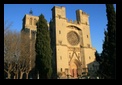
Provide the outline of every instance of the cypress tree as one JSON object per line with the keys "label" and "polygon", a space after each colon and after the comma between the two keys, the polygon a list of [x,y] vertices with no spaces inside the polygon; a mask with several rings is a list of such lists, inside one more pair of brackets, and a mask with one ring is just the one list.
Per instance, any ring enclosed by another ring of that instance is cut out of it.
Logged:
{"label": "cypress tree", "polygon": [[52,64],[51,66],[52,57],[51,54],[52,56],[52,51],[50,45],[50,39],[48,27],[46,19],[45,19],[43,14],[42,13],[39,17],[39,19],[37,23],[37,28],[36,41],[35,45],[36,55],[36,62],[35,60],[36,66],[37,71],[38,69],[39,75],[39,79],[47,79],[51,78],[52,70],[52,66],[51,68]]}
{"label": "cypress tree", "polygon": [[95,59],[99,64],[101,62],[100,55],[96,49],[95,55]]}
{"label": "cypress tree", "polygon": [[106,4],[106,10],[108,23],[107,26],[107,31],[105,31],[105,39],[103,45],[103,50],[101,54],[103,60],[100,66],[100,71],[102,76],[107,79],[115,79],[116,77],[116,14],[114,9],[113,4]]}

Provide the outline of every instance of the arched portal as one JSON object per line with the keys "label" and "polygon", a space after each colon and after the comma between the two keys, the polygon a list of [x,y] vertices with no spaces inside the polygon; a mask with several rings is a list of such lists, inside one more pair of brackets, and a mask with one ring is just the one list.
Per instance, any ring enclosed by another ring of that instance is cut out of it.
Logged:
{"label": "arched portal", "polygon": [[81,70],[81,62],[76,59],[73,59],[70,63],[70,71],[71,77],[76,78],[80,75],[81,71],[80,68]]}
{"label": "arched portal", "polygon": [[77,77],[77,66],[73,61],[71,62],[70,63],[70,71],[71,77],[75,77],[73,78]]}

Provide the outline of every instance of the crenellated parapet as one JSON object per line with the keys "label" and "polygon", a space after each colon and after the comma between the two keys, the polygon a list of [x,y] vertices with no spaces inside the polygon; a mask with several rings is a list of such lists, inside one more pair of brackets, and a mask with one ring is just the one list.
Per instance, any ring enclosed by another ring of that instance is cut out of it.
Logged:
{"label": "crenellated parapet", "polygon": [[73,24],[78,24],[76,20],[74,20],[74,21],[70,19],[69,21],[67,18],[67,22]]}

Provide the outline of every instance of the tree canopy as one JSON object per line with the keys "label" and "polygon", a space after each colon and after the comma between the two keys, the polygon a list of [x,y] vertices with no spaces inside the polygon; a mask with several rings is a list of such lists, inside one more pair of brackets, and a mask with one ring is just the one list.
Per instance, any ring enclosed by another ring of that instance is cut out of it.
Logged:
{"label": "tree canopy", "polygon": [[116,77],[116,15],[113,4],[106,4],[106,10],[108,23],[107,24],[107,31],[106,29],[104,33],[105,37],[103,44],[103,50],[101,54],[102,59],[102,63],[100,65],[100,70],[99,68],[100,73],[104,78],[109,79],[115,79]]}
{"label": "tree canopy", "polygon": [[46,19],[45,19],[43,14],[42,13],[39,17],[39,21],[37,23],[37,27],[36,42],[35,46],[36,52],[36,62],[35,60],[37,70],[39,71],[39,78],[42,79],[49,79],[51,77],[52,71],[52,66],[51,68],[52,64],[51,66],[52,56],[52,52],[50,44],[50,39],[48,27]]}

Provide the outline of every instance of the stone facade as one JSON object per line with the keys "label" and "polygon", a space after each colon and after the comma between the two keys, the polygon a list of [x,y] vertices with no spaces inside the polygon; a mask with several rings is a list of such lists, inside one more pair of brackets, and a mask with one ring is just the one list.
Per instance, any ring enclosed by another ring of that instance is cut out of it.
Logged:
{"label": "stone facade", "polygon": [[[90,33],[89,19],[89,15],[84,12],[81,10],[76,10],[76,19],[78,20],[74,21],[70,20],[70,21],[66,18],[66,14],[65,7],[61,7],[55,6],[52,9],[52,18],[49,25],[49,28],[51,40],[51,45],[53,52],[53,65],[54,75],[59,76],[65,78],[67,77],[72,78],[78,78],[78,76],[87,75],[89,67],[88,68],[88,64],[94,61],[95,61],[95,48],[92,47]],[[31,31],[36,31],[36,27],[35,23],[37,22],[39,18],[37,16],[29,15],[26,14],[24,18],[23,19],[23,29],[27,29],[31,30],[30,33],[30,39],[31,37]]]}

